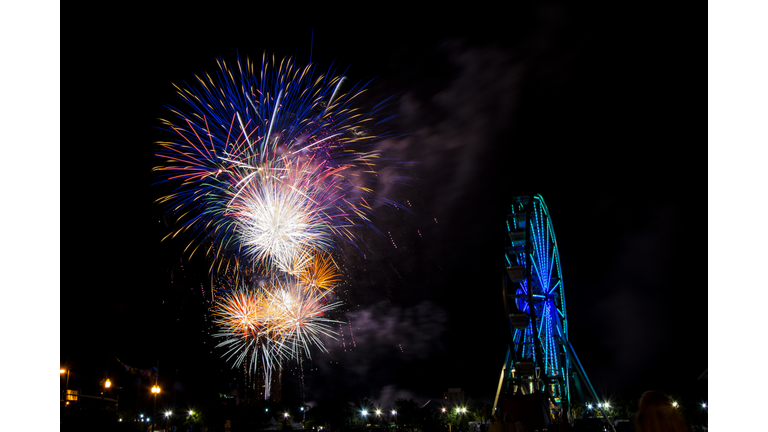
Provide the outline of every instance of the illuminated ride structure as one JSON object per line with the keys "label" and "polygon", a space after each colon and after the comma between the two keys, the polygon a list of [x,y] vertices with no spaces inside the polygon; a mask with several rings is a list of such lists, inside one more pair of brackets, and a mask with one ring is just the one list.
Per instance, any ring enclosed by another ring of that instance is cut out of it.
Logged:
{"label": "illuminated ride structure", "polygon": [[505,257],[506,270],[503,277],[503,301],[509,320],[510,340],[494,403],[495,411],[501,394],[512,395],[542,394],[548,401],[550,410],[568,414],[569,421],[573,420],[574,395],[578,395],[581,404],[598,403],[598,398],[568,338],[568,325],[562,273],[557,242],[549,212],[542,196],[538,194],[513,197],[510,211],[506,218]]}

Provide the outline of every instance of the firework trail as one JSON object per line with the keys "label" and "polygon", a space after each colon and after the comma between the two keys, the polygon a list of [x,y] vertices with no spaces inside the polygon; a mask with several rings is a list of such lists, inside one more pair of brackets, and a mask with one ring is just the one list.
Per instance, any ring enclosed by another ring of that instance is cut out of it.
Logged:
{"label": "firework trail", "polygon": [[365,113],[352,105],[364,91],[364,85],[343,86],[347,79],[328,72],[315,75],[314,66],[298,67],[288,58],[277,63],[263,56],[261,69],[255,69],[252,62],[238,60],[232,67],[219,58],[219,71],[212,76],[207,73],[197,76],[195,86],[175,87],[187,106],[186,110],[170,108],[176,120],[160,120],[175,139],[160,142],[156,155],[165,163],[155,168],[161,181],[177,185],[174,191],[158,200],[178,216],[179,227],[169,237],[185,232],[193,238],[185,250],[193,255],[202,244],[206,253],[218,267],[238,255],[265,262],[281,271],[298,272],[311,254],[331,251],[338,239],[356,244],[357,236],[352,227],[370,225],[371,200],[398,205],[384,198],[375,198],[372,189],[366,186],[372,179],[377,153],[359,151],[364,145],[377,137],[367,132],[382,104]]}

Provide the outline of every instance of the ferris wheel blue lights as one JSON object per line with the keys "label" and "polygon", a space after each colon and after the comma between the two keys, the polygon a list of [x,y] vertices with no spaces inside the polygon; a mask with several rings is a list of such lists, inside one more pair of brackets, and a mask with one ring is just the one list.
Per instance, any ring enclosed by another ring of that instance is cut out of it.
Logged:
{"label": "ferris wheel blue lights", "polygon": [[[542,198],[537,195],[514,197],[506,223],[506,232],[505,263],[509,277],[505,282],[505,291],[508,301],[513,345],[510,349],[511,361],[515,364],[528,363],[534,366],[528,370],[529,376],[519,372],[509,383],[508,391],[513,391],[512,387],[521,387],[527,392],[546,387],[557,400],[569,400],[566,371],[570,369],[564,355],[567,339],[567,329],[562,276],[558,249],[554,232],[547,208]],[[521,321],[520,315],[527,316],[527,326],[523,327],[526,321]]]}

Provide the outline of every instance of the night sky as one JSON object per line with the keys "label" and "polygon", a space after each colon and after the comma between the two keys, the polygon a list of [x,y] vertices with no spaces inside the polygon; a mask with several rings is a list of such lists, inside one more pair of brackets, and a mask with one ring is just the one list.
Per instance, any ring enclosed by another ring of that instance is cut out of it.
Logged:
{"label": "night sky", "polygon": [[[385,236],[368,231],[361,251],[340,247],[345,281],[340,288],[344,341],[326,341],[327,353],[318,352],[305,364],[305,402],[343,395],[354,401],[364,395],[385,405],[402,396],[424,403],[457,386],[477,401],[492,403],[508,345],[500,282],[504,214],[513,195],[541,193],[550,209],[560,249],[571,341],[598,394],[636,398],[645,390],[658,389],[691,400],[706,396],[706,384],[697,379],[708,368],[706,155],[699,114],[705,102],[701,73],[702,44],[683,23],[690,12],[671,7],[663,13],[627,6],[575,8],[564,1],[515,7],[504,13],[490,9],[418,15],[388,10],[389,17],[346,9],[318,17],[307,11],[230,11],[227,22],[209,18],[207,10],[125,11],[75,32],[64,70],[76,76],[62,99],[62,118],[68,118],[68,100],[82,108],[72,127],[63,120],[62,162],[60,358],[83,388],[119,366],[113,356],[142,370],[158,365],[165,388],[178,378],[177,397],[188,401],[237,386],[237,378],[214,345],[205,311],[211,293],[204,261],[187,256],[183,239],[161,242],[173,221],[153,202],[168,190],[153,185],[154,142],[168,137],[156,119],[169,116],[164,104],[180,104],[172,84],[192,83],[194,73],[216,71],[216,57],[261,59],[262,52],[295,57],[301,65],[316,61],[319,71],[333,66],[353,82],[371,82],[364,103],[375,103],[392,96],[386,114],[398,115],[385,126],[394,135],[375,144],[385,159],[377,192],[404,205],[410,212],[381,205],[373,223]],[[397,175],[412,178],[402,183],[387,182]]]}

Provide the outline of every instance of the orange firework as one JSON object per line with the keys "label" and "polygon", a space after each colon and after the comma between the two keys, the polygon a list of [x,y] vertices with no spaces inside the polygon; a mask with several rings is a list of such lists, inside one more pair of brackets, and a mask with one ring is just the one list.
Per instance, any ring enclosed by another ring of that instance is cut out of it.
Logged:
{"label": "orange firework", "polygon": [[330,254],[321,254],[314,257],[302,271],[298,273],[298,281],[317,295],[323,296],[340,282],[340,275],[337,271],[337,267]]}
{"label": "orange firework", "polygon": [[225,338],[217,347],[227,347],[228,359],[237,356],[234,365],[239,366],[245,359],[250,359],[251,368],[255,368],[260,353],[264,366],[270,368],[283,358],[298,358],[302,351],[310,357],[310,345],[314,345],[324,350],[323,344],[319,338],[321,334],[334,337],[329,324],[336,321],[326,318],[326,313],[337,307],[339,303],[330,304],[323,294],[318,295],[316,289],[308,289],[292,280],[273,281],[268,286],[249,288],[243,285],[231,292],[219,296],[213,311],[214,321],[221,331],[213,336]]}

